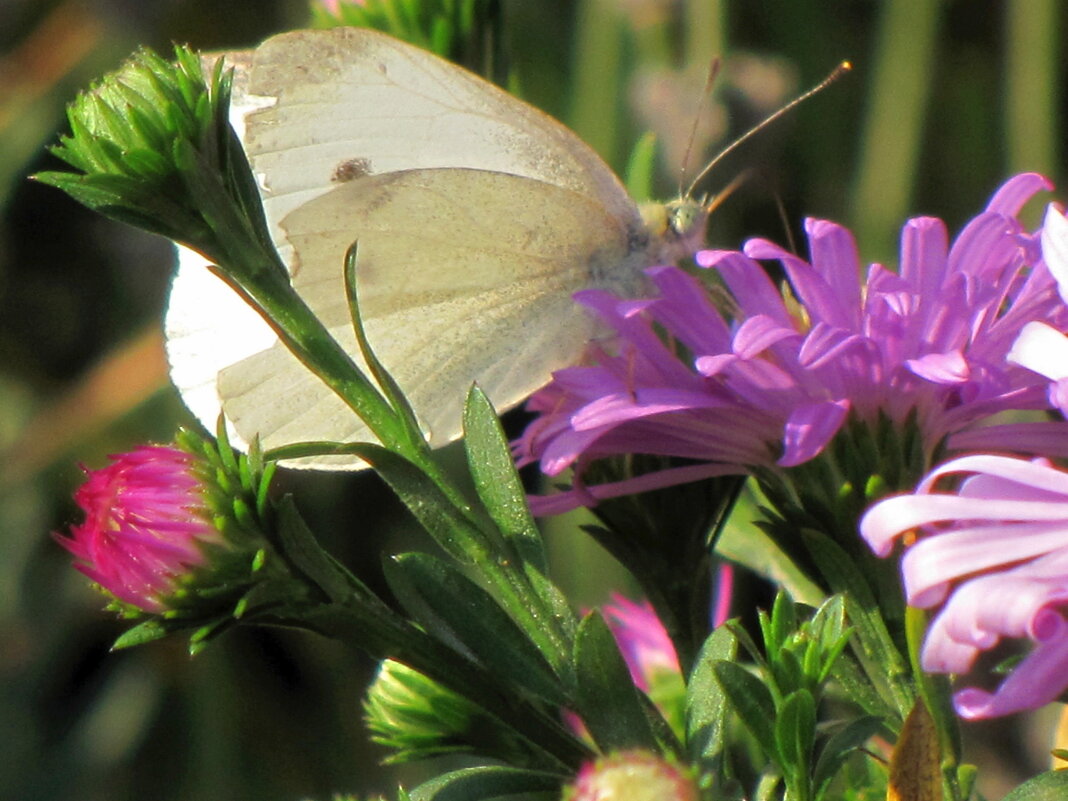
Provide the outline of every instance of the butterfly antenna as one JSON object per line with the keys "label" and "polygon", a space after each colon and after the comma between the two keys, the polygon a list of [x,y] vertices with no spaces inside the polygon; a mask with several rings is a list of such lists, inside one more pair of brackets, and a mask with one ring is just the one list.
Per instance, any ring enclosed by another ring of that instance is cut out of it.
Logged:
{"label": "butterfly antenna", "polygon": [[712,89],[721,68],[721,61],[719,57],[714,57],[710,63],[705,83],[695,115],[680,167],[678,189],[680,198],[684,196],[682,192],[689,161],[696,138],[697,131],[711,94]]}
{"label": "butterfly antenna", "polygon": [[710,161],[691,183],[683,197],[691,197],[696,186],[719,163],[729,154],[754,135],[777,120],[798,105],[831,85],[852,69],[851,62],[843,61],[826,77],[819,83],[795,98],[761,121],[732,142]]}
{"label": "butterfly antenna", "polygon": [[707,205],[703,205],[704,212],[710,215],[732,195],[751,175],[752,171],[747,169],[739,174],[724,188],[713,196]]}

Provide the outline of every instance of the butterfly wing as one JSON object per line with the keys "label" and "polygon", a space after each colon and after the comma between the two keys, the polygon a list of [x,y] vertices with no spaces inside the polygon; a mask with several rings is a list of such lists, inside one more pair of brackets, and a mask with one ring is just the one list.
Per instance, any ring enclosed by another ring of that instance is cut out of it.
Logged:
{"label": "butterfly wing", "polygon": [[[515,404],[548,379],[550,371],[576,360],[593,327],[569,297],[574,290],[603,283],[625,291],[639,283],[648,239],[635,206],[601,158],[562,125],[483,80],[428,53],[369,30],[297,31],[270,39],[236,67],[234,117],[259,180],[273,236],[292,269],[295,287],[350,352],[355,353],[341,271],[346,248],[358,238],[360,302],[373,347],[406,391],[437,445],[458,436],[461,404],[471,382],[478,379],[499,409]],[[224,406],[238,444],[257,434],[268,448],[305,440],[370,438],[352,412],[282,346],[260,319],[249,320],[232,291],[185,254],[174,282],[166,323],[173,378],[193,412],[209,427]],[[297,461],[296,466],[353,467],[350,459],[329,457]]]}
{"label": "butterfly wing", "polygon": [[[569,297],[599,276],[628,263],[636,276],[639,256],[629,250],[626,228],[585,195],[531,179],[487,171],[446,169],[396,172],[343,185],[294,211],[283,223],[302,260],[338,265],[334,270],[297,268],[293,282],[349,353],[357,352],[347,312],[341,267],[346,249],[355,238],[360,243],[357,274],[364,325],[372,348],[403,389],[435,446],[459,436],[462,405],[471,382],[477,381],[500,409],[516,404],[549,378],[551,371],[575,362],[594,331],[593,321]],[[372,438],[352,412],[277,342],[270,347],[219,371],[218,386],[226,414],[244,439],[256,433],[267,448],[296,441],[322,439],[349,441]],[[301,460],[299,466],[346,466],[342,457]]]}
{"label": "butterfly wing", "polygon": [[345,27],[319,31],[294,31],[271,38],[254,51],[248,91],[254,99],[275,98],[274,104],[248,116],[247,150],[255,172],[262,178],[268,220],[274,223],[341,181],[400,170],[436,168],[474,168],[528,177],[591,196],[611,215],[640,228],[640,216],[621,184],[602,159],[573,133],[552,118],[479,77],[432,54],[375,31]]}

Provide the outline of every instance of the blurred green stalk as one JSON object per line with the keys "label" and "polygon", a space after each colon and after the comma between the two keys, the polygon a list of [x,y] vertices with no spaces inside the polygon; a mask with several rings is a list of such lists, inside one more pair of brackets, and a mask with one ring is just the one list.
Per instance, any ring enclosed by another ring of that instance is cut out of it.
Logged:
{"label": "blurred green stalk", "polygon": [[709,65],[714,58],[725,60],[727,56],[726,25],[726,14],[725,3],[720,0],[688,0],[684,10],[683,33],[685,41],[685,67],[703,71],[708,69]]}
{"label": "blurred green stalk", "polygon": [[1059,0],[1027,0],[1027,2],[1010,2],[1005,5],[1007,36],[1005,88],[1005,136],[1008,172],[1036,171],[1052,177],[1057,171],[1057,115],[1055,105],[1058,86],[1058,60]]}
{"label": "blurred green stalk", "polygon": [[897,225],[908,215],[910,198],[916,179],[925,114],[934,72],[933,66],[941,3],[937,0],[887,0],[880,22],[870,85],[869,103],[861,140],[860,165],[852,195],[853,224],[861,244],[861,250],[878,261],[894,253]]}
{"label": "blurred green stalk", "polygon": [[621,64],[623,47],[624,21],[616,0],[581,0],[576,11],[576,32],[574,42],[573,79],[571,83],[571,106],[569,112],[569,126],[610,164],[617,163],[619,144],[618,103],[624,92]]}

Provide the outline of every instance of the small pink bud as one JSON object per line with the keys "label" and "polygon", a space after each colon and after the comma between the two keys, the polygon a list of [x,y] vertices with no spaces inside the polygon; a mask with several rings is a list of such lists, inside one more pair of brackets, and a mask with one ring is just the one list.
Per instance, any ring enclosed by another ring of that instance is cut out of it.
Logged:
{"label": "small pink bud", "polygon": [[202,545],[221,542],[222,536],[213,525],[202,480],[197,471],[198,458],[177,448],[166,446],[142,446],[126,454],[111,456],[112,464],[98,470],[86,470],[87,480],[75,493],[75,501],[86,515],[83,524],[71,526],[70,537],[56,536],[57,541],[76,557],[75,567],[117,599],[150,613],[165,611],[165,598],[178,590],[183,577],[206,560]]}

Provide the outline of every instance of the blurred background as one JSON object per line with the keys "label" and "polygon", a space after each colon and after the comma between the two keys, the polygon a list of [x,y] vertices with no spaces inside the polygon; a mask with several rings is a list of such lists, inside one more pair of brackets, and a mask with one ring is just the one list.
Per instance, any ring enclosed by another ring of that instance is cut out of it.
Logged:
{"label": "blurred background", "polygon": [[[421,773],[377,767],[382,751],[365,742],[359,700],[375,666],[358,654],[300,634],[238,630],[190,661],[181,639],[110,655],[107,647],[122,630],[49,535],[78,520],[70,496],[88,467],[146,440],[165,441],[190,418],[167,383],[159,326],[173,259],[168,243],[88,213],[59,192],[30,182],[26,175],[58,166],[45,150],[64,129],[64,105],[79,91],[142,44],[166,50],[173,41],[204,49],[243,48],[309,20],[307,0],[0,0],[0,799],[285,801],[329,798],[333,791],[393,793],[397,781],[418,782]],[[1062,184],[1066,14],[1058,0],[799,0],[774,4],[719,0],[502,0],[512,86],[526,99],[565,121],[621,172],[638,137],[652,130],[662,146],[656,191],[671,197],[715,150],[847,58],[854,72],[734,153],[699,188],[713,193],[744,172],[747,179],[714,216],[708,240],[717,247],[737,247],[749,235],[799,241],[803,216],[829,217],[854,227],[864,261],[895,261],[896,234],[907,215],[937,214],[956,230],[1014,172],[1035,169]],[[375,575],[379,550],[404,548],[407,521],[372,475],[281,478],[337,555]],[[971,727],[971,760],[984,763],[984,791],[990,799],[1047,764],[1052,720],[1049,714]],[[598,603],[611,579],[603,553],[576,551],[572,540],[557,566],[581,603]],[[710,59],[718,56],[724,65],[709,103],[700,100]],[[700,112],[693,153],[684,154]]]}

